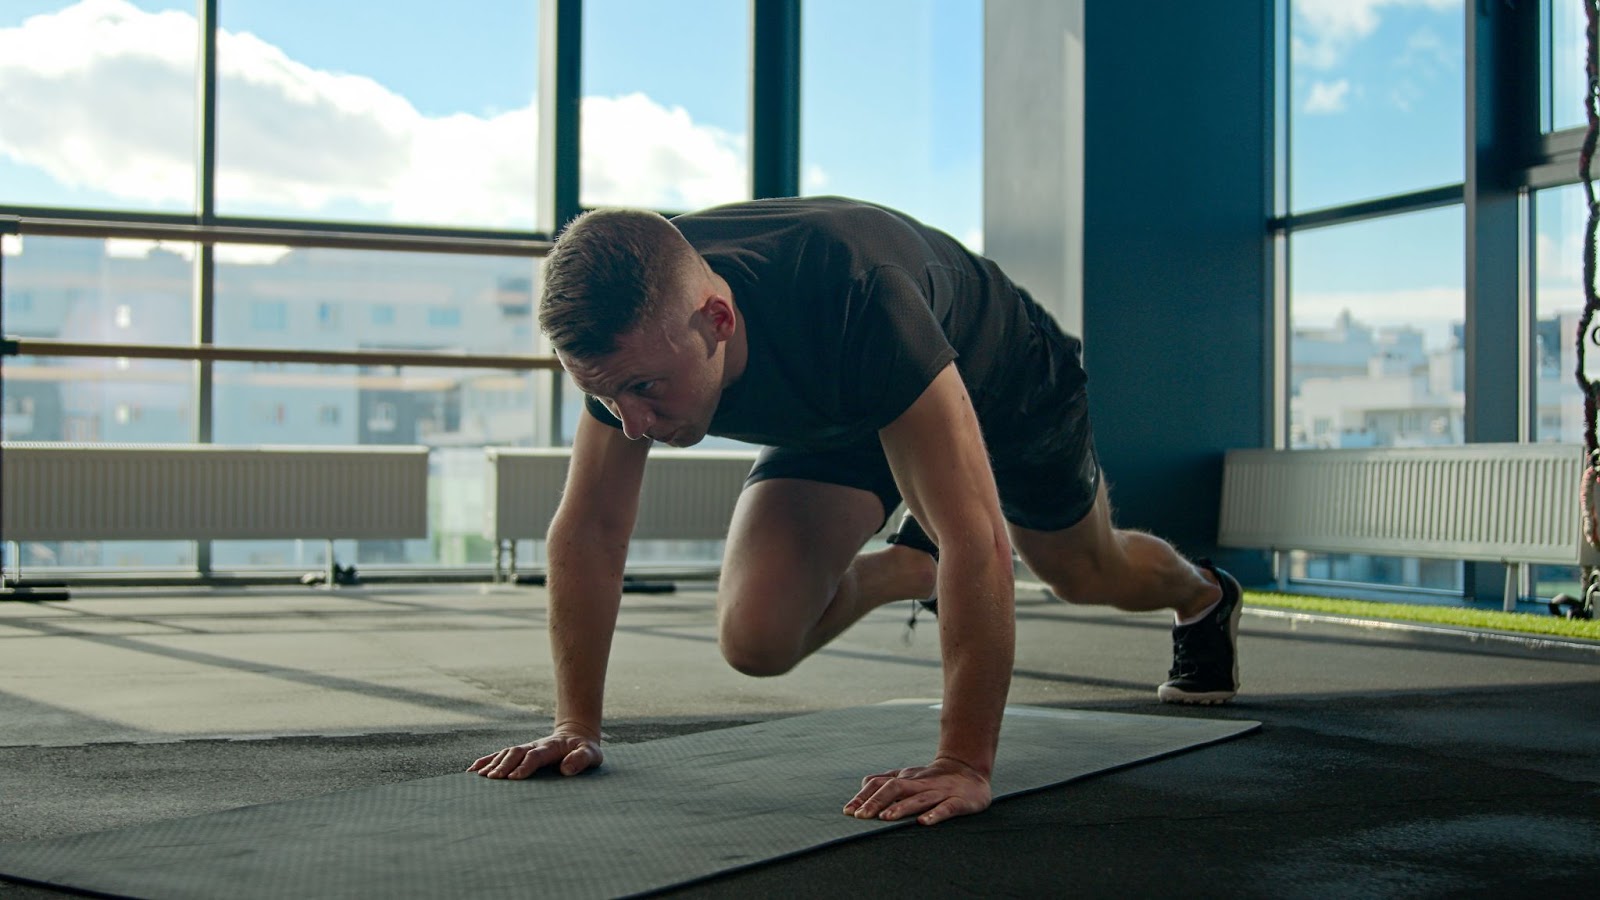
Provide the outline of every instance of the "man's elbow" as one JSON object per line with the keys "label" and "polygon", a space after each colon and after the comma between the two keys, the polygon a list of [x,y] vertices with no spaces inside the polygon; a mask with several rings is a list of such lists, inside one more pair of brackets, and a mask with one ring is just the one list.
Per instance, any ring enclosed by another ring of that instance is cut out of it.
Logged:
{"label": "man's elbow", "polygon": [[997,572],[1009,577],[1012,573],[1012,549],[1009,537],[1003,527],[988,529],[975,529],[963,532],[947,541],[941,541],[941,565],[957,560],[956,567],[970,566],[980,572]]}
{"label": "man's elbow", "polygon": [[633,524],[632,517],[614,509],[598,508],[591,504],[563,500],[552,517],[546,536],[548,544],[552,546],[574,540],[590,543],[599,546],[620,543],[626,545],[631,535]]}

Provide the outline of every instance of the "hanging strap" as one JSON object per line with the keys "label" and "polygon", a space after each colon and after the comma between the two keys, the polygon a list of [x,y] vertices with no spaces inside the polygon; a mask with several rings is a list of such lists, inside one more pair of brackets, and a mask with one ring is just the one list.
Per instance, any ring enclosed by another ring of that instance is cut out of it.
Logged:
{"label": "hanging strap", "polygon": [[1584,437],[1586,465],[1582,488],[1585,539],[1593,546],[1600,550],[1600,522],[1591,500],[1596,470],[1600,468],[1600,386],[1588,377],[1586,369],[1587,345],[1596,338],[1591,332],[1594,316],[1600,308],[1600,298],[1596,285],[1596,239],[1600,226],[1600,213],[1591,166],[1600,132],[1600,73],[1596,63],[1597,30],[1600,26],[1600,0],[1585,0],[1586,32],[1586,75],[1585,108],[1587,125],[1579,156],[1579,168],[1587,205],[1587,224],[1582,250],[1583,288],[1585,301],[1576,337],[1576,378],[1584,399]]}

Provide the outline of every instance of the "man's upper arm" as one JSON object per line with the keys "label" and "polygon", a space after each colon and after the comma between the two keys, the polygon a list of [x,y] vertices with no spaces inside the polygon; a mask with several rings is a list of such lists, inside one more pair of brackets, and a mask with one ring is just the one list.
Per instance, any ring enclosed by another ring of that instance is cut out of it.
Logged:
{"label": "man's upper arm", "polygon": [[648,440],[630,440],[620,431],[586,414],[580,416],[572,449],[568,473],[558,516],[577,516],[588,524],[603,526],[608,530],[619,529],[626,535],[631,533],[636,517],[646,459],[652,442]]}
{"label": "man's upper arm", "polygon": [[997,529],[1003,537],[1004,529],[994,481],[977,416],[955,364],[947,364],[912,405],[879,433],[902,494],[918,519],[941,544],[967,536],[983,540]]}

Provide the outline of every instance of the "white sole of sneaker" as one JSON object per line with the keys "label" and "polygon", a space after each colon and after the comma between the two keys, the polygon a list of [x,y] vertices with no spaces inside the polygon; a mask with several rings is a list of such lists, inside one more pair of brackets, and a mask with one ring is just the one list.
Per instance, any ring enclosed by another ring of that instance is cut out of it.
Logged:
{"label": "white sole of sneaker", "polygon": [[1195,705],[1216,705],[1224,703],[1236,696],[1236,691],[1224,691],[1201,693],[1189,693],[1170,688],[1166,684],[1158,687],[1158,697],[1161,702]]}

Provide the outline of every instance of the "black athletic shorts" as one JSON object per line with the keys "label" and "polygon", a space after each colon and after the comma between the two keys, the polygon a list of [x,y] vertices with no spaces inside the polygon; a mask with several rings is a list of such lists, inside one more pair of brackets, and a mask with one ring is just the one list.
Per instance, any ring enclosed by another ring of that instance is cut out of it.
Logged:
{"label": "black athletic shorts", "polygon": [[[1027,401],[1027,413],[1000,427],[985,427],[985,439],[998,489],[1001,511],[1008,522],[1031,530],[1054,531],[1074,525],[1086,516],[1095,502],[1101,477],[1089,421],[1087,391],[1081,380],[1078,387],[1060,396],[1032,397]],[[874,441],[829,451],[767,447],[760,453],[746,481],[746,486],[772,478],[795,478],[859,488],[877,495],[883,504],[885,521],[902,500],[880,442]],[[1069,351],[1075,358],[1082,350],[1074,338]]]}

